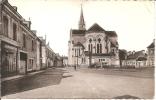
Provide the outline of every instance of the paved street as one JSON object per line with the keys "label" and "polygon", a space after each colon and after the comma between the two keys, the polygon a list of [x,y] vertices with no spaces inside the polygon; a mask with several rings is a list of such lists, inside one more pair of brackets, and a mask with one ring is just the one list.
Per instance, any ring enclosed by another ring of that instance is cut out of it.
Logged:
{"label": "paved street", "polygon": [[[36,78],[31,80],[26,80],[24,85],[33,88],[26,90],[28,91],[18,92],[19,93],[4,96],[1,98],[23,98],[27,99],[32,98],[113,98],[121,96],[133,96],[139,98],[152,98],[154,94],[154,76],[153,78],[154,69],[134,70],[122,70],[107,69],[109,70],[103,69],[87,69],[83,68],[79,69],[76,71],[72,68],[63,68],[61,69],[54,69],[58,71],[47,70],[46,72],[45,72],[35,76],[32,76]],[[63,74],[62,79],[58,78],[58,74],[61,75]],[[32,82],[28,82],[29,84],[28,83],[27,85],[27,81],[34,81]],[[32,87],[30,83],[34,83]],[[57,82],[56,80],[55,78],[57,78]],[[44,84],[43,86],[40,84]]]}
{"label": "paved street", "polygon": [[50,85],[55,85],[60,83],[62,76],[63,72],[62,71],[64,70],[58,69],[48,69],[44,71],[44,72],[36,74],[32,76],[27,76],[23,78],[19,78],[7,81],[2,82],[2,96],[14,93],[16,93],[20,92],[34,89],[44,87]]}

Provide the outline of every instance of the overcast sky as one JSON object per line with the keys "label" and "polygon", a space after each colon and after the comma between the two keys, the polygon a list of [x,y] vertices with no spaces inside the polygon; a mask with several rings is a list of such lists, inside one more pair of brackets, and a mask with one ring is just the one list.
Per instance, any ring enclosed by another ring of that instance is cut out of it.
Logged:
{"label": "overcast sky", "polygon": [[[106,30],[109,30],[116,31],[118,35],[119,48],[121,49],[132,50],[146,50],[146,47],[153,41],[155,32],[156,32],[156,25],[153,23],[156,23],[154,13],[155,15],[154,1],[146,0],[137,1],[111,0],[84,0],[83,3],[83,9],[86,26],[87,30],[90,26],[96,22],[97,23]],[[32,22],[32,28],[33,30],[37,30],[37,35],[40,36],[47,36],[47,41],[49,41],[51,47],[56,53],[60,53],[60,55],[67,55],[68,51],[68,43],[70,31],[71,27],[73,29],[77,29],[78,27],[78,22],[80,17],[80,13],[81,5],[82,0],[9,0],[9,1],[12,6],[16,6],[18,7],[18,11],[27,21],[30,18]]]}

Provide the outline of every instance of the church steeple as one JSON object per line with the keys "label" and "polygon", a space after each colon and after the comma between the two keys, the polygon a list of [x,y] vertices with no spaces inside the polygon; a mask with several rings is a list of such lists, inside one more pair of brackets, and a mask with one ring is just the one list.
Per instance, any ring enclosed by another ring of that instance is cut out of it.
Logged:
{"label": "church steeple", "polygon": [[79,30],[85,30],[85,23],[83,14],[82,3],[81,5],[81,11],[79,23]]}

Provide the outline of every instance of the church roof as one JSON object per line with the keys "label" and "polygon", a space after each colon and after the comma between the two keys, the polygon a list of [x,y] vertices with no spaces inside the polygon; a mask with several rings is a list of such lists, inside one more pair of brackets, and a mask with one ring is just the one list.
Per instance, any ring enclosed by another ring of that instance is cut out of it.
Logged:
{"label": "church roof", "polygon": [[103,28],[96,23],[94,23],[88,30],[89,31],[98,32],[101,31],[99,32],[104,31],[105,31]]}
{"label": "church roof", "polygon": [[82,43],[78,42],[75,44],[73,45],[76,46],[80,46],[84,48],[85,48]]}
{"label": "church roof", "polygon": [[72,34],[85,34],[86,31],[84,30],[72,30]]}
{"label": "church roof", "polygon": [[[112,56],[112,54],[108,53],[109,54],[99,53],[92,53],[91,56]],[[86,51],[84,52],[86,56],[89,56],[89,54],[90,56],[89,51]]]}
{"label": "church roof", "polygon": [[106,34],[110,37],[117,37],[117,35],[115,31],[106,31]]}
{"label": "church roof", "polygon": [[154,42],[153,42],[146,48],[154,48],[155,46]]}
{"label": "church roof", "polygon": [[116,47],[116,45],[111,42],[111,47]]}

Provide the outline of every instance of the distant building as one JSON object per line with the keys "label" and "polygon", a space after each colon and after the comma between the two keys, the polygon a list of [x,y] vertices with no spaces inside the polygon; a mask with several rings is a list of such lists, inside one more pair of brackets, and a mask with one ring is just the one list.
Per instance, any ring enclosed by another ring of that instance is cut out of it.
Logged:
{"label": "distant building", "polygon": [[55,55],[55,66],[53,67],[63,67],[63,59],[57,52]]}
{"label": "distant building", "polygon": [[47,63],[46,58],[47,60],[46,51],[46,39],[43,39],[43,37],[39,37],[39,38],[41,41],[41,57],[40,61],[42,66],[41,65],[41,69],[46,69],[47,68],[46,63]]}
{"label": "distant building", "polygon": [[79,29],[71,29],[70,34],[70,39],[68,43],[68,48],[69,46],[68,53],[68,64],[72,66],[88,66],[92,64],[98,63],[102,63],[104,65],[115,66],[119,66],[119,62],[118,47],[117,35],[115,31],[108,31],[104,30],[101,26],[96,23],[92,25],[89,29],[86,29],[85,24],[84,18],[83,15],[83,11],[81,7],[81,12],[79,24]]}
{"label": "distant building", "polygon": [[146,54],[144,50],[139,51],[135,52],[136,51],[131,52],[131,51],[127,53],[127,56],[125,60],[122,60],[122,66],[124,67],[135,68],[146,67],[147,54]]}
{"label": "distant building", "polygon": [[66,66],[64,67],[68,66],[68,57],[64,56],[62,57],[63,61],[63,66]]}
{"label": "distant building", "polygon": [[54,67],[54,61],[55,57],[54,54],[55,54],[53,50],[50,48],[49,43],[46,45],[46,58],[47,56],[46,60],[47,58],[46,62],[46,66],[49,67]]}
{"label": "distant building", "polygon": [[155,65],[154,61],[155,63],[155,38],[152,43],[147,47],[147,54],[148,52],[147,61],[147,66],[154,67]]}

